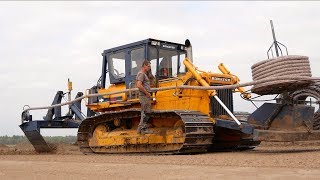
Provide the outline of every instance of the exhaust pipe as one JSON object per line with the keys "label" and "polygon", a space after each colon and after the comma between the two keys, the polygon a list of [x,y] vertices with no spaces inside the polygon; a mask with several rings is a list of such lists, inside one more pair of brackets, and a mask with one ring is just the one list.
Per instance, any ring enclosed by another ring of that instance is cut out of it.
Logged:
{"label": "exhaust pipe", "polygon": [[193,63],[193,61],[192,48],[191,43],[188,38],[187,40],[186,38],[185,43],[187,54],[188,55],[186,55],[189,60],[189,61]]}

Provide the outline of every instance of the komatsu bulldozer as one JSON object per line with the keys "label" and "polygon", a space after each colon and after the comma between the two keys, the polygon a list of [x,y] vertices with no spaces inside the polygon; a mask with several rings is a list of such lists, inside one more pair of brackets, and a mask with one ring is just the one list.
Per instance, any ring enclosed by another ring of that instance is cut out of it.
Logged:
{"label": "komatsu bulldozer", "polygon": [[[237,86],[240,80],[237,76],[232,74],[221,62],[218,67],[221,72],[215,73],[202,71],[195,67],[192,56],[192,47],[189,40],[182,44],[148,38],[144,40],[109,49],[103,52],[102,71],[98,83],[83,94],[79,92],[75,100],[61,104],[61,98],[68,93],[58,92],[51,106],[25,109],[22,114],[22,123],[20,127],[38,152],[50,152],[50,147],[44,140],[40,133],[40,128],[78,128],[77,143],[83,153],[142,153],[147,152],[164,154],[197,153],[219,150],[242,150],[251,149],[259,145],[261,141],[284,141],[313,140],[320,139],[319,130],[315,126],[319,120],[319,113],[314,111],[314,107],[305,104],[306,97],[298,97],[300,103],[294,102],[291,96],[274,103],[265,103],[250,115],[244,116],[234,113],[234,106],[233,93],[240,93],[247,101],[252,96],[243,87]],[[136,132],[140,120],[141,112],[138,89],[135,87],[137,74],[141,67],[142,62],[146,59],[151,62],[151,72],[155,78],[151,83],[152,105],[148,127],[154,132],[150,134],[140,134]],[[44,120],[33,120],[32,115],[28,112],[35,109],[49,109]],[[88,111],[86,117],[81,111],[81,102],[82,98],[87,98],[86,106]],[[61,105],[69,104],[69,113],[65,116],[61,116]],[[69,92],[73,89],[69,85]],[[292,95],[295,91],[290,91]]]}
{"label": "komatsu bulldozer", "polygon": [[[253,127],[246,123],[242,123],[242,128],[234,121],[228,117],[228,110],[232,115],[233,107],[233,93],[231,89],[215,91],[209,91],[197,89],[177,89],[173,88],[165,90],[160,88],[165,88],[184,85],[201,86],[230,85],[239,82],[238,77],[230,75],[222,63],[220,67],[224,73],[206,73],[199,74],[188,57],[188,48],[192,48],[187,40],[186,45],[152,39],[148,39],[141,41],[103,51],[103,64],[101,80],[97,86],[93,88],[88,92],[97,94],[114,93],[109,95],[89,99],[87,106],[94,115],[86,119],[80,124],[78,132],[78,141],[81,151],[87,152],[108,153],[143,152],[174,153],[204,152],[209,149],[228,148],[251,148],[261,142],[252,140]],[[135,88],[136,76],[141,67],[142,62],[146,59],[151,62],[151,72],[155,77],[152,87],[160,89],[152,92],[152,111],[150,115],[149,128],[155,133],[143,135],[136,132],[140,120],[141,110],[137,91],[131,93],[130,89]],[[110,86],[106,88],[107,73],[109,76]],[[240,92],[244,92],[243,88],[239,88]],[[120,91],[130,90],[124,93]]]}

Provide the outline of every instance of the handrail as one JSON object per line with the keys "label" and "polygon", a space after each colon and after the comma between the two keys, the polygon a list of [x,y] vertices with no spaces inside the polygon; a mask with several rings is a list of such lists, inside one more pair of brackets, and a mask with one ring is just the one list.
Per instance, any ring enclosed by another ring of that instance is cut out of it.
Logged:
{"label": "handrail", "polygon": [[[207,87],[201,86],[190,86],[186,85],[176,86],[171,86],[159,88],[151,88],[152,92],[168,90],[175,89],[184,89],[203,90],[213,90],[230,89],[234,89],[240,87],[252,86],[253,85],[266,82],[272,80],[284,80],[300,81],[311,80],[316,81],[320,81],[320,77],[297,77],[294,79],[291,78],[291,76],[285,77],[287,76],[283,76],[281,77],[277,77],[269,78],[265,80],[253,81],[245,83],[239,84],[230,85],[216,86],[211,86]],[[31,107],[23,110],[23,112],[29,111],[31,110],[50,109],[56,107],[72,104],[73,103],[81,100],[85,98],[97,97],[102,96],[116,94],[128,92],[138,91],[138,88],[132,88],[134,89],[129,89],[99,94],[86,94],[71,101],[65,102],[66,103],[57,104],[49,106],[35,107]]]}

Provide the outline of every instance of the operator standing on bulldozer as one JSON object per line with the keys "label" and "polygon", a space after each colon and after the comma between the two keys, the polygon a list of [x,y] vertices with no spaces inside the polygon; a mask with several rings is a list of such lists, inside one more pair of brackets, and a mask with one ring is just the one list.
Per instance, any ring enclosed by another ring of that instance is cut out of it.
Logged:
{"label": "operator standing on bulldozer", "polygon": [[150,77],[147,75],[150,74],[151,64],[148,60],[145,60],[142,65],[141,69],[138,73],[136,77],[136,86],[139,90],[139,98],[141,105],[141,117],[140,122],[138,126],[137,132],[140,134],[149,134],[153,133],[152,130],[147,129],[147,121],[149,120],[150,116],[149,114],[151,110],[151,98],[152,98],[150,90]]}

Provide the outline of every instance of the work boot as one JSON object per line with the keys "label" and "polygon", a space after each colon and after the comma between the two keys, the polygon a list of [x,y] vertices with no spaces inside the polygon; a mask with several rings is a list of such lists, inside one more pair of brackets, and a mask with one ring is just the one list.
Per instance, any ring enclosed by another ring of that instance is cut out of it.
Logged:
{"label": "work boot", "polygon": [[141,131],[137,133],[141,134],[153,134],[153,131],[149,129],[145,128],[144,128],[140,130]]}
{"label": "work boot", "polygon": [[137,133],[140,134],[141,134],[141,131],[143,127],[142,126],[138,126]]}
{"label": "work boot", "polygon": [[149,127],[145,124],[141,124],[143,125],[138,125],[137,133],[140,134],[141,134],[142,131],[148,128]]}

